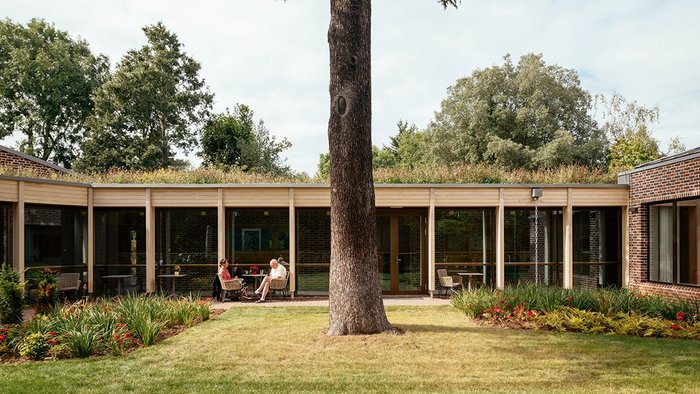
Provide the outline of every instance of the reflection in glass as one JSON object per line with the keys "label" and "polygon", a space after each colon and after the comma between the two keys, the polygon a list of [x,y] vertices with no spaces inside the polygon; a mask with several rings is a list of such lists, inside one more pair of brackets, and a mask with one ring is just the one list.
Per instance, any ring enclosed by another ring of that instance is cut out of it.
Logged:
{"label": "reflection in glass", "polygon": [[132,275],[122,282],[122,288],[129,292],[145,292],[146,274],[146,241],[145,210],[141,208],[96,208],[94,212],[95,272],[95,283],[94,292],[103,293],[109,291],[108,286],[114,287],[114,281],[100,280],[101,276],[120,275]]}
{"label": "reflection in glass", "polygon": [[296,267],[297,293],[302,294],[327,294],[328,290],[331,245],[330,212],[328,208],[305,208],[296,210],[296,220],[297,262]]}
{"label": "reflection in glass", "polygon": [[562,227],[563,219],[561,209],[540,208],[536,217],[534,209],[505,209],[504,241],[505,245],[505,284],[516,284],[525,282],[559,286],[563,284],[563,248]]}
{"label": "reflection in glass", "polygon": [[459,272],[468,272],[475,283],[480,282],[490,285],[495,285],[495,209],[436,209],[435,216],[436,223],[435,230],[436,264],[437,268],[445,268],[452,274]]}
{"label": "reflection in glass", "polygon": [[573,210],[573,286],[578,287],[594,288],[608,286],[621,286],[621,216],[619,208],[582,208]]}
{"label": "reflection in glass", "polygon": [[87,270],[87,210],[83,207],[25,205],[25,240],[24,244],[25,252],[25,267],[29,270],[28,275],[34,270],[42,270],[47,268],[64,273],[78,273],[84,283]]}

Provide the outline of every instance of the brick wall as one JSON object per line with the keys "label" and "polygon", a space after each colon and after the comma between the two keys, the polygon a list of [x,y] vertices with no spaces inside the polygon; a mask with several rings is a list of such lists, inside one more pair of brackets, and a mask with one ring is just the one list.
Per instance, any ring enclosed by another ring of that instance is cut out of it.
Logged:
{"label": "brick wall", "polygon": [[694,287],[647,282],[648,258],[648,204],[656,202],[687,198],[700,197],[700,158],[692,158],[687,160],[658,167],[646,169],[631,173],[629,181],[630,186],[629,199],[630,214],[629,219],[630,243],[629,247],[630,279],[630,287],[648,293],[674,297],[678,296],[700,300],[700,288]]}
{"label": "brick wall", "polygon": [[39,176],[48,176],[58,174],[63,174],[64,172],[36,161],[31,160],[21,156],[0,149],[0,166],[14,171],[21,171],[27,169],[35,171]]}

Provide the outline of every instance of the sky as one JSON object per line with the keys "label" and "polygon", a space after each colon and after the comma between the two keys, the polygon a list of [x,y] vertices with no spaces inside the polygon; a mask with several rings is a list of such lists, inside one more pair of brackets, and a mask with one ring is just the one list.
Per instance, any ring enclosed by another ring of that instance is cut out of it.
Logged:
{"label": "sky", "polygon": [[[700,22],[700,2],[692,0],[660,1],[642,0],[590,1],[540,0],[518,1],[485,1],[463,0],[460,8],[444,10],[433,0],[374,0],[372,13],[373,143],[382,147],[397,130],[396,123],[402,119],[424,129],[439,108],[449,86],[478,69],[501,64],[504,55],[511,54],[514,61],[526,53],[542,53],[546,62],[578,71],[582,86],[593,94],[616,92],[647,107],[659,106],[660,122],[652,131],[664,149],[671,137],[679,136],[688,149],[700,146],[700,130],[696,127],[700,106]],[[177,34],[187,53],[202,64],[201,75],[215,95],[214,111],[221,112],[239,103],[249,105],[277,138],[287,138],[293,145],[285,154],[292,169],[314,175],[320,154],[327,151],[329,57],[327,40],[330,6],[328,0],[119,0],[105,1],[83,0],[1,0],[0,15],[22,23],[36,17],[55,23],[56,27],[88,41],[93,52],[106,54],[114,66],[127,50],[141,47],[146,42],[141,27],[161,21]],[[2,145],[16,146],[16,137],[0,141]],[[196,165],[200,160],[192,153],[187,157]]]}

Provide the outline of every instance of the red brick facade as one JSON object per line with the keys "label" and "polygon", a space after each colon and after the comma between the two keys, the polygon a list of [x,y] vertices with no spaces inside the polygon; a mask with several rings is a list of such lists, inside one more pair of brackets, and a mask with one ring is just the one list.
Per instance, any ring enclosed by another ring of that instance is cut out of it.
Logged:
{"label": "red brick facade", "polygon": [[669,161],[668,165],[663,162],[634,170],[629,173],[629,206],[630,210],[629,223],[630,234],[629,255],[629,286],[644,292],[673,297],[677,296],[700,300],[700,287],[675,285],[649,282],[648,277],[648,204],[658,202],[696,197],[700,196],[700,155],[691,155],[686,160],[678,161]]}
{"label": "red brick facade", "polygon": [[19,173],[23,170],[29,169],[35,171],[37,175],[44,176],[66,173],[68,170],[36,158],[21,153],[5,147],[0,146],[0,168],[5,168]]}

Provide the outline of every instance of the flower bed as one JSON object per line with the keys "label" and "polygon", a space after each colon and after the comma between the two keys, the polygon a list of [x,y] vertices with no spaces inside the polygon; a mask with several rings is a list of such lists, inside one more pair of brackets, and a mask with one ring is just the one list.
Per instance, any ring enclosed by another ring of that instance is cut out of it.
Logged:
{"label": "flower bed", "polygon": [[657,296],[648,296],[625,289],[568,289],[523,285],[497,290],[483,288],[470,292],[454,293],[452,300],[453,305],[469,316],[481,322],[513,328],[537,329],[604,334],[700,339],[700,303],[681,299],[672,300]]}
{"label": "flower bed", "polygon": [[36,315],[33,320],[20,324],[0,326],[0,359],[5,361],[32,360],[42,360],[46,358],[83,358],[96,355],[122,355],[136,348],[149,346],[166,337],[171,336],[210,317],[211,311],[210,301],[192,297],[171,300],[161,297],[127,296],[120,299],[101,299],[94,302],[69,304],[57,308],[46,314]]}

